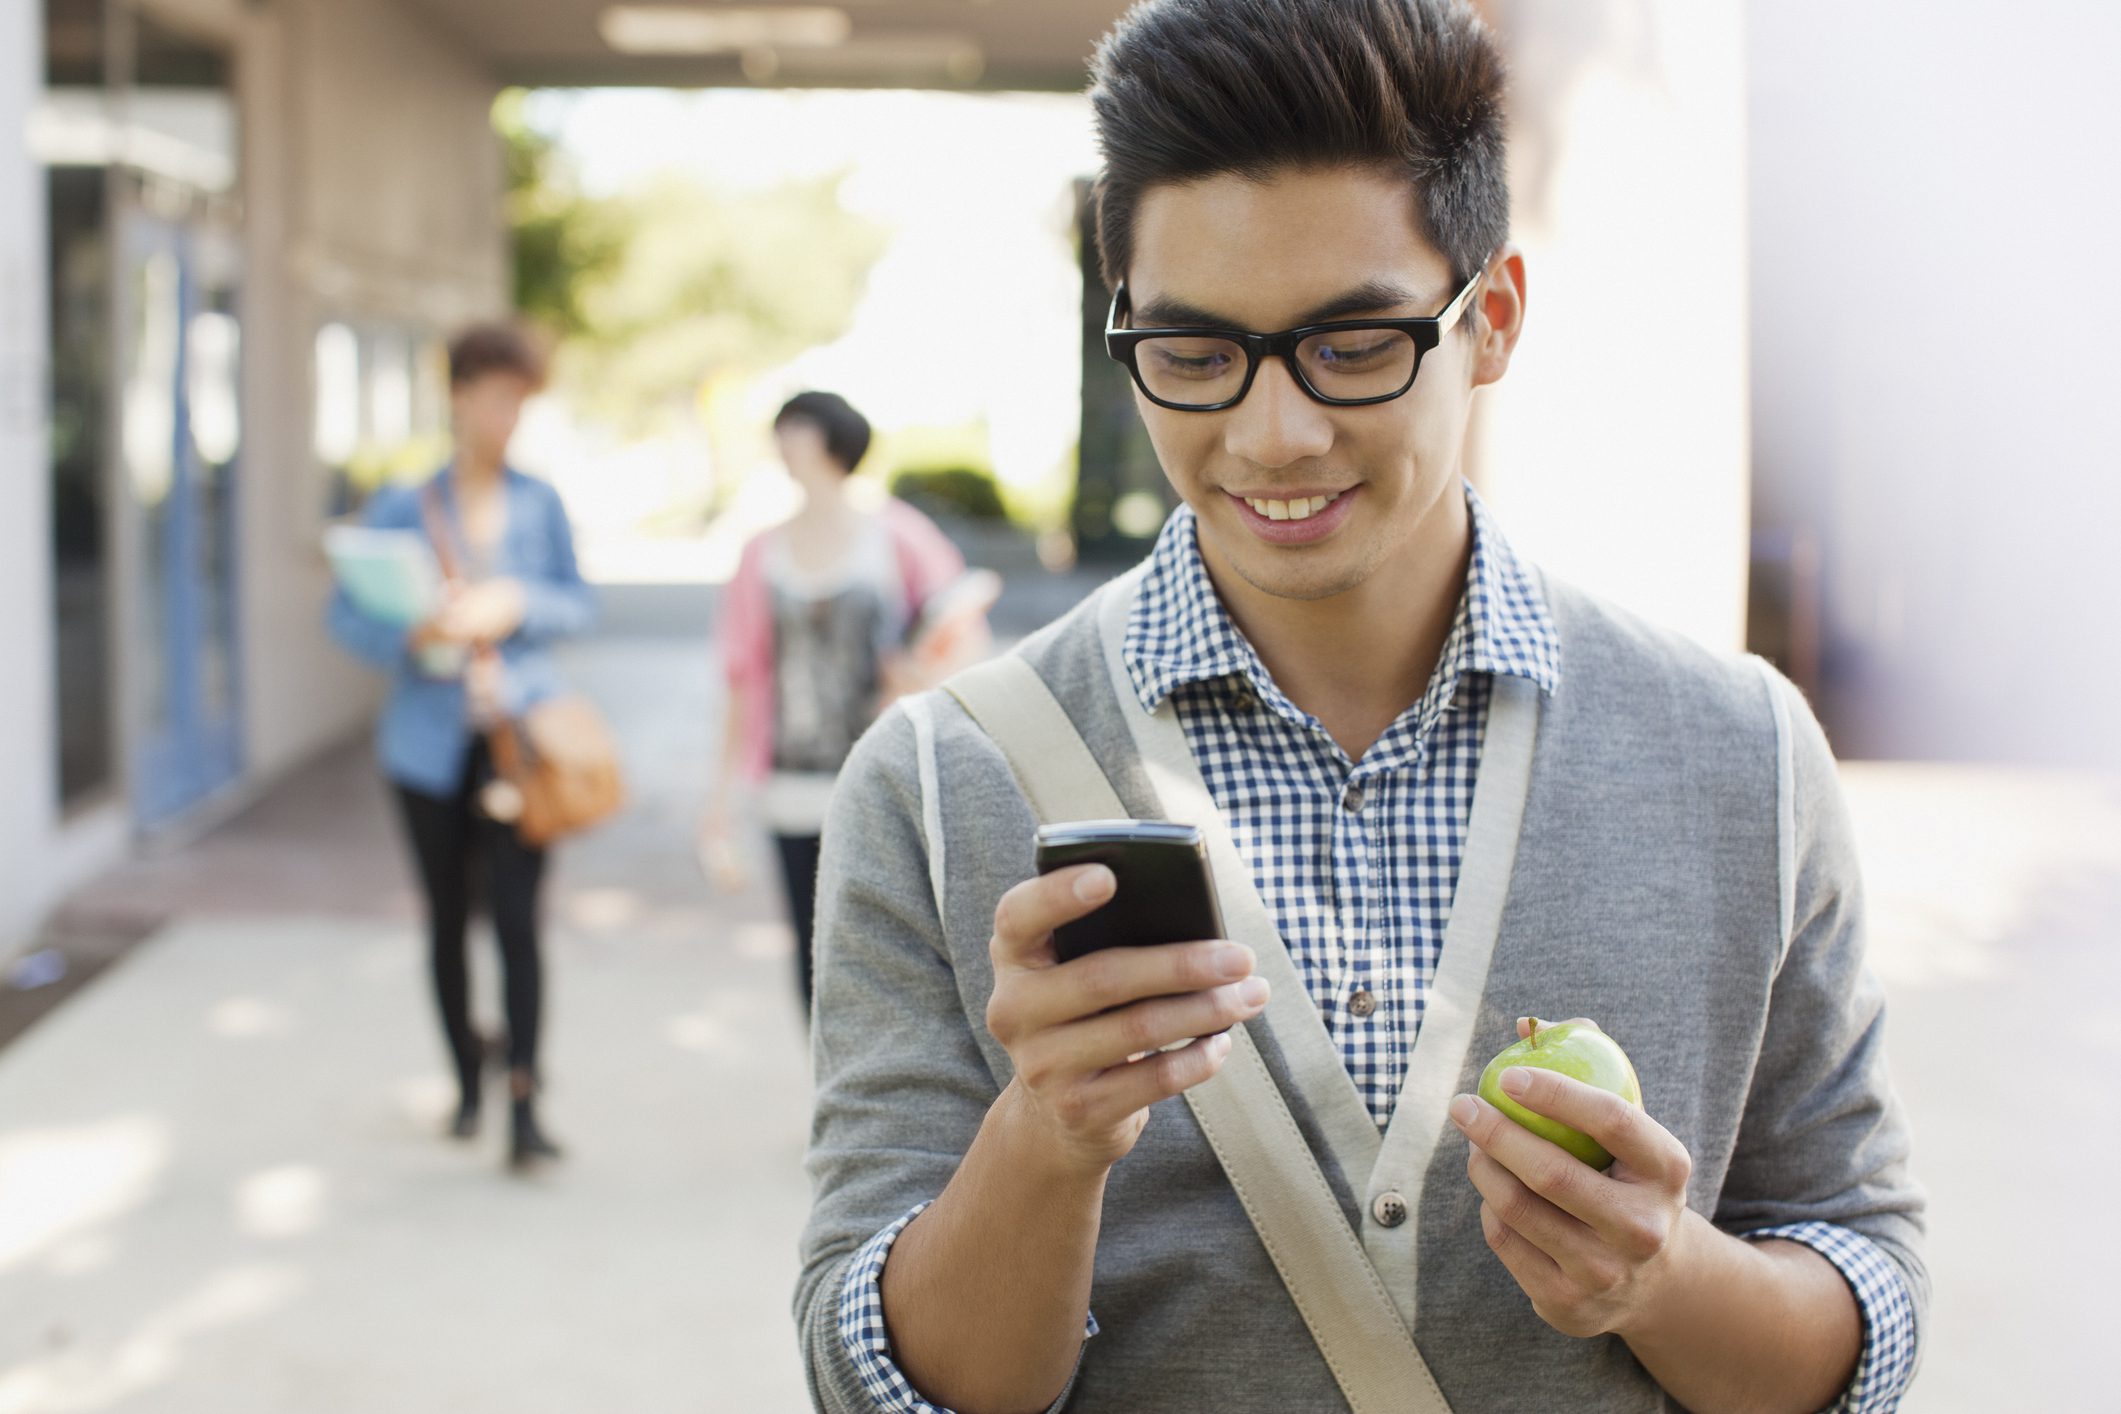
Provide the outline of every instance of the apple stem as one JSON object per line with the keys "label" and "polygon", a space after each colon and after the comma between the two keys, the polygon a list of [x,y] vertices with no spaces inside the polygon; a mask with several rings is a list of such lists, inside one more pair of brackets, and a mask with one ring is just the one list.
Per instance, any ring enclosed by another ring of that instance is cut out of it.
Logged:
{"label": "apple stem", "polygon": [[1527,1043],[1536,1045],[1538,1036],[1542,1028],[1540,1020],[1536,1017],[1527,1019]]}

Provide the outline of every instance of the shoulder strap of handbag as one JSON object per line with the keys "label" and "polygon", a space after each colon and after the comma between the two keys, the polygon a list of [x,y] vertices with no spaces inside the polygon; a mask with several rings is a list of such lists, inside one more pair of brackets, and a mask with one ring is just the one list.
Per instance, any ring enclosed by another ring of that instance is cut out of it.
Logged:
{"label": "shoulder strap of handbag", "polygon": [[[1449,1408],[1244,1026],[1231,1029],[1232,1049],[1219,1075],[1185,1092],[1186,1099],[1354,1414],[1449,1414]],[[943,685],[1000,748],[1037,816],[1044,822],[1124,817],[1128,812],[1065,710],[1029,663],[1012,653],[961,672]],[[1237,937],[1256,951],[1283,946],[1277,936],[1249,937]]]}
{"label": "shoulder strap of handbag", "polygon": [[[443,579],[453,584],[460,579],[461,562],[456,550],[455,536],[447,516],[438,482],[430,482],[419,495],[425,531]],[[487,726],[484,733],[496,775],[504,780],[520,782],[527,771],[529,751],[515,723],[505,716]],[[505,660],[494,643],[480,642],[472,646],[472,656],[499,671],[505,671]]]}
{"label": "shoulder strap of handbag", "polygon": [[438,481],[430,481],[422,490],[419,497],[424,528],[443,580],[454,582],[460,578],[461,565],[455,547],[455,539],[446,514]]}

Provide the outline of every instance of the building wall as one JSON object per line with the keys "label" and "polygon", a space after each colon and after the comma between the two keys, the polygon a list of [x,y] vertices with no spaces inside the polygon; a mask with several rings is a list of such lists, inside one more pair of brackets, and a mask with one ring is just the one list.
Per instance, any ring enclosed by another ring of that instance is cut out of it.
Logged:
{"label": "building wall", "polygon": [[323,494],[311,449],[311,350],[320,325],[341,318],[421,319],[442,327],[506,310],[509,292],[501,149],[488,120],[495,84],[443,31],[391,0],[288,0],[245,16],[240,76],[246,147],[249,361],[247,370],[249,477],[245,487],[243,588],[248,763],[254,779],[265,779],[361,728],[377,701],[374,676],[339,653],[322,634],[321,621],[330,585],[320,546]]}
{"label": "building wall", "polygon": [[56,830],[50,532],[47,417],[47,290],[44,174],[21,138],[42,83],[43,44],[40,0],[0,0],[0,953],[27,933],[50,900],[52,837]]}
{"label": "building wall", "polygon": [[1754,442],[1761,524],[1810,531],[1820,547],[1821,710],[1843,754],[2001,759],[2121,767],[2112,706],[2121,695],[2121,600],[2111,576],[2121,512],[2121,419],[2115,416],[2121,276],[2106,239],[2121,223],[2121,172],[2111,151],[2121,112],[2111,61],[2121,50],[2121,9],[2071,0],[2032,0],[2008,8],[1895,0],[1852,7],[1823,0],[1777,0],[1749,5]]}
{"label": "building wall", "polygon": [[1739,0],[1491,0],[1481,6],[1501,36],[1512,72],[1510,169],[1514,236],[1527,255],[1527,323],[1508,377],[1481,395],[1469,467],[1518,547],[1551,571],[1719,649],[1743,646],[1748,548],[1747,345],[1743,12]]}
{"label": "building wall", "polygon": [[[145,0],[160,20],[230,46],[236,58],[243,169],[244,405],[239,564],[247,792],[362,728],[378,699],[378,682],[332,647],[321,628],[330,582],[321,550],[325,482],[311,455],[311,352],[317,327],[332,319],[411,320],[439,328],[506,311],[508,274],[501,149],[487,118],[495,83],[446,33],[393,0],[288,0],[266,7],[221,0]],[[125,845],[124,815],[117,805],[62,823],[55,802],[46,321],[48,289],[43,173],[19,138],[42,88],[40,0],[0,0],[0,469],[0,723],[0,955],[24,941],[68,885],[110,862]]]}

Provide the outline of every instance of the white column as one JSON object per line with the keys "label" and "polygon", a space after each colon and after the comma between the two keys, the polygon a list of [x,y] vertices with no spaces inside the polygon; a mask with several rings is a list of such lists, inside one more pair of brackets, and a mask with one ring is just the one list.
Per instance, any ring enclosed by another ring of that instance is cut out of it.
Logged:
{"label": "white column", "polygon": [[55,826],[55,731],[48,398],[46,200],[43,170],[25,147],[29,115],[42,89],[43,38],[40,0],[0,0],[0,954],[25,940],[50,901],[49,864]]}
{"label": "white column", "polygon": [[1720,650],[1742,647],[1749,556],[1745,117],[1742,7],[1738,0],[1490,0],[1481,7],[1501,36],[1511,69],[1511,165],[1514,237],[1527,253],[1527,330],[1507,378],[1483,394],[1469,465],[1515,546],[1554,573]]}

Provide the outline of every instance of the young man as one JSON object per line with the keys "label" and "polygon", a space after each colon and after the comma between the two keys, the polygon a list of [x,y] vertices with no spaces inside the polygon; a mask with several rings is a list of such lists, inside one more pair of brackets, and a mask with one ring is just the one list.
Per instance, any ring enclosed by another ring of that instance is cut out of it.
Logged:
{"label": "young man", "polygon": [[[1503,376],[1524,323],[1525,263],[1507,241],[1500,64],[1478,20],[1445,0],[1147,0],[1099,52],[1093,98],[1105,155],[1098,230],[1121,357],[1163,467],[1184,502],[1143,567],[1022,648],[1134,815],[1155,815],[1186,791],[1230,840],[1286,958],[1215,940],[1054,961],[1050,932],[1065,920],[1130,903],[1097,866],[1033,878],[1033,815],[998,747],[947,694],[903,703],[856,748],[827,823],[820,903],[813,1209],[797,1303],[815,1399],[827,1409],[1288,1411],[1346,1408],[1336,1379],[1188,1105],[1165,1102],[1216,1077],[1242,1024],[1446,1400],[1457,1410],[1575,1410],[1891,1408],[1908,1378],[1926,1286],[1906,1127],[1884,1073],[1879,990],[1865,971],[1854,851],[1825,742],[1795,691],[1756,662],[1708,655],[1516,559],[1459,470],[1474,390]],[[1593,1018],[1629,1051],[1643,1082],[1639,1110],[1554,1075],[1535,1075],[1521,1102],[1602,1140],[1618,1162],[1599,1173],[1472,1096],[1481,1067],[1526,1013]]]}

